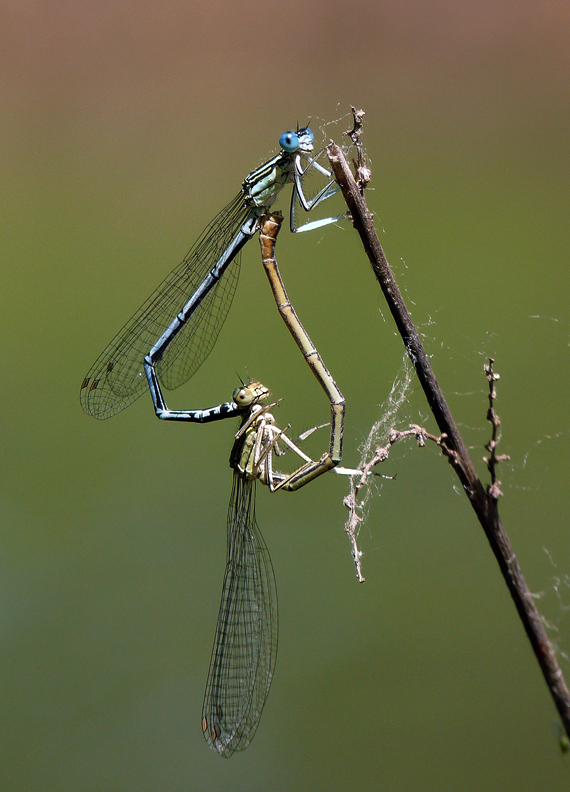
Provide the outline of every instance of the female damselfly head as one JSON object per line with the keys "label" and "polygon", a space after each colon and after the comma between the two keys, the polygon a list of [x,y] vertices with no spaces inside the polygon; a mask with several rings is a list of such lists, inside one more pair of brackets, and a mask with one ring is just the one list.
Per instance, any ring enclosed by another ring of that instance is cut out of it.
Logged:
{"label": "female damselfly head", "polygon": [[244,384],[234,390],[232,400],[240,407],[248,407],[266,398],[270,395],[269,389],[259,382],[251,382],[246,385]]}
{"label": "female damselfly head", "polygon": [[308,126],[297,130],[297,132],[289,131],[282,134],[279,140],[279,143],[283,151],[290,154],[299,151],[303,153],[313,151],[314,135]]}

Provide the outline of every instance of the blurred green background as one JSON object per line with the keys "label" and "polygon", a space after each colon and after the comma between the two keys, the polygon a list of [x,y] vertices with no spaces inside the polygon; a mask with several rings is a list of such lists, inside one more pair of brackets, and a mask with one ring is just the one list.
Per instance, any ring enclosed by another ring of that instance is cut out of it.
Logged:
{"label": "blurred green background", "polygon": [[[174,792],[178,790],[299,790],[553,792],[568,789],[570,770],[557,745],[555,710],[486,540],[448,465],[432,449],[398,448],[383,470],[398,477],[384,484],[360,536],[366,584],[357,584],[344,530],[346,481],[329,474],[293,496],[258,490],[258,520],[273,558],[280,600],[280,644],[276,675],[257,736],[248,750],[226,762],[207,749],[200,733],[200,712],[222,581],[233,422],[204,426],[158,424],[146,397],[110,422],[96,422],[80,410],[77,390],[88,368],[124,322],[184,255],[207,222],[235,195],[245,175],[275,151],[280,133],[314,116],[313,127],[345,115],[351,103],[366,110],[364,138],[374,175],[368,197],[386,250],[483,480],[482,446],[490,438],[483,364],[491,354],[501,375],[497,408],[503,422],[502,517],[568,677],[570,543],[568,530],[570,285],[568,231],[570,6],[565,2],[289,2],[76,2],[4,2],[0,11],[2,206],[2,467],[0,497],[0,789],[12,792]],[[297,238],[282,232],[277,252],[290,297],[348,401],[344,462],[351,466],[397,375],[403,352],[355,233],[346,224]],[[214,352],[189,384],[169,397],[172,408],[205,407],[229,398],[239,375],[260,378],[280,397],[279,420],[298,431],[328,419],[328,405],[277,315],[254,242],[245,250],[238,294]],[[400,419],[434,425],[416,383]]]}

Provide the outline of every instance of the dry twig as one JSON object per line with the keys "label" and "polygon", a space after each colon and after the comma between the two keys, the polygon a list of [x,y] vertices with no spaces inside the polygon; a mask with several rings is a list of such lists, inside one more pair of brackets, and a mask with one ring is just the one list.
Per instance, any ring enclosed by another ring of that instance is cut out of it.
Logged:
{"label": "dry twig", "polygon": [[487,489],[487,494],[495,500],[502,496],[501,483],[496,477],[496,471],[497,465],[501,462],[510,460],[508,455],[496,455],[496,448],[500,440],[500,427],[501,423],[494,409],[494,403],[497,395],[494,383],[500,378],[500,375],[495,373],[493,368],[494,362],[494,358],[489,358],[489,363],[484,367],[485,373],[489,383],[489,408],[487,414],[487,419],[492,425],[492,437],[485,447],[490,453],[490,457],[483,457],[491,476],[491,484]]}
{"label": "dry twig", "polygon": [[[570,738],[570,695],[554,651],[499,516],[497,506],[500,487],[495,478],[487,490],[479,479],[462,438],[444,397],[381,246],[362,192],[353,175],[340,147],[332,142],[328,148],[328,156],[336,179],[344,195],[354,227],[358,232],[396,324],[441,433],[445,435],[446,456],[455,471],[485,533],[495,556],[567,733]],[[488,369],[490,388],[490,419],[493,426],[493,436],[488,446],[491,455],[487,463],[493,479],[498,458],[494,454],[498,436],[499,423],[494,413],[495,379],[490,362]],[[354,111],[355,127],[359,141],[363,113]]]}

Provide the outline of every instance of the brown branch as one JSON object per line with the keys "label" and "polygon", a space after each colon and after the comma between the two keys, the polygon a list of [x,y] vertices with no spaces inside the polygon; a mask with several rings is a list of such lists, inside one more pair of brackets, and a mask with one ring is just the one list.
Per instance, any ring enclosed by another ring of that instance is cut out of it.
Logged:
{"label": "brown branch", "polygon": [[498,514],[496,489],[491,486],[488,492],[479,479],[410,316],[379,241],[369,210],[340,147],[332,142],[328,148],[328,155],[334,174],[346,201],[353,224],[361,239],[383,293],[441,433],[447,435],[445,442],[448,452],[448,459],[457,475],[486,535],[504,578],[567,733],[570,738],[570,695],[555,654]]}

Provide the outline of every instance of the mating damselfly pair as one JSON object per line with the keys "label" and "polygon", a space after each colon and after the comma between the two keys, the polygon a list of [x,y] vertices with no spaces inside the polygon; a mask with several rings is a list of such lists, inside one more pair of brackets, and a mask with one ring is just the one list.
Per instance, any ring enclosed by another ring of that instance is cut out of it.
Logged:
{"label": "mating damselfly pair", "polygon": [[[342,217],[328,217],[296,227],[295,218],[298,205],[308,212],[338,191],[329,171],[312,156],[314,136],[308,126],[280,136],[281,151],[247,176],[239,194],[213,219],[187,255],[127,323],[94,364],[81,385],[81,403],[86,412],[99,419],[109,418],[128,406],[149,387],[157,417],[163,420],[207,422],[240,415],[243,421],[235,437],[230,463],[234,470],[234,481],[228,514],[228,546],[222,598],[203,707],[202,726],[207,743],[225,758],[246,747],[255,733],[270,686],[275,664],[278,625],[276,590],[270,557],[255,520],[255,483],[258,479],[272,491],[297,489],[331,468],[343,473],[357,473],[337,467],[342,455],[344,399],[290,305],[274,257],[275,240],[282,218],[267,214],[284,185],[293,183],[289,224],[292,231],[307,231],[338,221]],[[305,454],[275,424],[270,408],[260,405],[269,393],[265,386],[251,382],[234,391],[233,400],[205,410],[168,410],[160,386],[173,390],[187,381],[197,370],[213,348],[228,311],[238,282],[240,250],[261,229],[263,261],[279,310],[311,368],[331,401],[331,432],[329,450],[316,462]],[[288,475],[273,471],[273,456],[281,454],[285,445],[304,460],[300,468]],[[324,184],[309,198],[304,187],[308,174],[324,177]]]}

